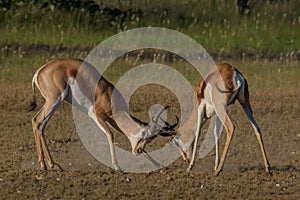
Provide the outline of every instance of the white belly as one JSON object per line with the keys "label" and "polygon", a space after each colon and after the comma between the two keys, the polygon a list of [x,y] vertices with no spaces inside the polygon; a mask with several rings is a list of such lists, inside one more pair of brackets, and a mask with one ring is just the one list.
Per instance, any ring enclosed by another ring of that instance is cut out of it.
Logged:
{"label": "white belly", "polygon": [[71,78],[70,78],[68,82],[69,85],[71,90],[69,94],[69,95],[66,100],[71,103],[73,103],[71,104],[85,113],[88,114],[89,109],[92,107],[93,107],[93,103],[82,93],[75,79]]}

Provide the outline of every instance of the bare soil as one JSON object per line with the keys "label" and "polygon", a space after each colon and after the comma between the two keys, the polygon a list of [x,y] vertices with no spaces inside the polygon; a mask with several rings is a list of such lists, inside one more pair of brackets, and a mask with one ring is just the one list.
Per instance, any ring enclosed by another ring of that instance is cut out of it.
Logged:
{"label": "bare soil", "polygon": [[[83,146],[75,128],[70,104],[63,104],[57,111],[46,128],[46,136],[49,147],[55,161],[63,166],[64,171],[60,172],[54,170],[40,171],[37,164],[37,156],[31,124],[31,119],[38,110],[29,113],[25,111],[31,100],[31,83],[25,84],[21,77],[13,83],[8,81],[3,77],[0,83],[0,193],[0,199],[229,199],[300,199],[300,150],[299,146],[300,138],[300,101],[300,92],[293,90],[250,88],[252,104],[255,116],[261,128],[268,157],[271,165],[272,175],[265,173],[260,149],[252,128],[240,106],[235,104],[230,110],[230,115],[236,129],[223,170],[219,176],[213,176],[214,158],[214,151],[201,160],[197,157],[193,173],[186,173],[187,164],[180,158],[170,165],[161,170],[149,173],[122,173],[111,169],[100,163],[91,156]],[[158,91],[159,95],[149,95],[146,88],[141,88],[130,102],[132,114],[147,122],[147,112],[151,104],[162,102],[171,106],[173,114],[178,111],[178,103],[165,91]],[[123,136],[116,133],[116,144],[129,150],[129,141]],[[146,148],[152,149],[165,144],[170,138],[158,138]],[[224,132],[220,138],[221,148],[225,140]],[[39,109],[43,100],[39,98]]]}
{"label": "bare soil", "polygon": [[[197,158],[195,166],[191,175],[184,172],[187,166],[181,158],[163,170],[149,173],[135,174],[117,172],[99,163],[90,155],[86,151],[82,145],[74,127],[70,105],[64,104],[54,116],[47,129],[47,142],[55,160],[65,168],[64,172],[53,171],[40,171],[36,163],[37,159],[33,134],[31,128],[31,118],[35,113],[28,113],[24,111],[30,100],[31,89],[29,85],[13,84],[9,85],[2,83],[0,89],[0,105],[1,109],[0,116],[1,123],[0,128],[1,133],[0,138],[0,199],[137,199],[225,199],[229,198],[244,199],[299,199],[300,179],[300,159],[299,142],[300,138],[299,131],[300,108],[299,103],[300,93],[295,93],[291,91],[284,94],[270,91],[263,95],[262,91],[252,92],[253,107],[257,120],[262,128],[263,136],[267,152],[272,168],[272,175],[266,174],[263,168],[263,163],[259,147],[251,127],[247,121],[240,107],[236,106],[229,111],[237,128],[223,171],[217,178],[213,174],[214,153],[213,152],[203,159]],[[117,141],[123,141],[125,146],[129,144],[125,137],[118,136]],[[152,145],[158,145],[163,140],[157,139]],[[137,97],[132,103],[138,103],[141,99]],[[273,101],[267,101],[261,96],[266,96]],[[221,141],[225,141],[225,134],[222,134]],[[141,115],[140,111],[132,114]]]}

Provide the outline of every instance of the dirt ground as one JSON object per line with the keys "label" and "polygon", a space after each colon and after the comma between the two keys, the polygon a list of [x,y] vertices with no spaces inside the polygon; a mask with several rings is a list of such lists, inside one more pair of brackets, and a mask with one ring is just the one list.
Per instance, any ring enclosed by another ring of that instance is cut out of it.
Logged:
{"label": "dirt ground", "polygon": [[[300,151],[299,147],[300,137],[300,102],[300,93],[292,90],[283,92],[276,90],[250,90],[254,113],[262,131],[268,157],[271,165],[272,176],[264,172],[262,156],[253,131],[239,105],[237,105],[230,109],[230,115],[237,128],[225,163],[223,172],[217,177],[213,175],[214,151],[203,159],[197,158],[193,172],[188,175],[185,171],[187,165],[181,158],[162,170],[149,173],[123,173],[112,170],[98,162],[85,150],[75,130],[70,105],[64,104],[55,114],[47,128],[47,142],[55,160],[64,168],[64,172],[52,171],[40,171],[37,166],[37,156],[31,123],[34,112],[27,113],[25,109],[31,99],[31,92],[30,83],[26,84],[17,82],[13,84],[3,81],[0,86],[0,156],[0,199],[229,199],[300,199]],[[117,142],[129,145],[128,140],[123,136],[117,136]],[[158,138],[150,147],[166,142]],[[140,106],[140,99],[136,98],[132,103]],[[143,114],[137,109],[133,114],[138,116]],[[221,148],[225,138],[224,132],[221,137]],[[42,100],[38,100],[41,107]]]}

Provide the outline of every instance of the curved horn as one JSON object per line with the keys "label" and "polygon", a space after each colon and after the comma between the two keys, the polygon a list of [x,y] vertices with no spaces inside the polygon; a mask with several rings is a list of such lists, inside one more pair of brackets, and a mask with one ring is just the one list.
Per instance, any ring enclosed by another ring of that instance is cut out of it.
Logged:
{"label": "curved horn", "polygon": [[146,137],[150,137],[158,133],[163,127],[158,124],[158,120],[160,117],[160,116],[164,111],[165,110],[169,108],[169,106],[165,106],[164,108],[153,117],[152,118],[152,123],[149,123],[148,128],[148,136]]}
{"label": "curved horn", "polygon": [[176,118],[176,120],[174,124],[172,124],[172,125],[167,122],[164,123],[168,126],[164,128],[168,128],[166,129],[170,131],[176,131],[174,129],[179,123],[179,119],[177,115],[175,116]]}
{"label": "curved horn", "polygon": [[172,125],[168,122],[164,120],[160,117],[160,121],[161,120],[164,122],[165,126],[164,125],[163,130],[168,131],[175,131],[174,128],[178,125],[179,121],[179,119],[177,115],[175,115],[176,119],[176,122],[173,124]]}
{"label": "curved horn", "polygon": [[161,119],[160,115],[171,106],[166,106],[158,113],[157,114],[155,117],[152,117],[152,122],[156,124],[157,124],[159,117]]}
{"label": "curved horn", "polygon": [[173,124],[172,125],[166,121],[164,121],[161,117],[160,120],[162,120],[165,124],[165,125],[162,129],[158,134],[159,135],[163,137],[168,137],[177,135],[177,130],[176,132],[174,128],[178,125],[179,121],[179,119],[177,115],[175,116],[176,118],[176,122]]}

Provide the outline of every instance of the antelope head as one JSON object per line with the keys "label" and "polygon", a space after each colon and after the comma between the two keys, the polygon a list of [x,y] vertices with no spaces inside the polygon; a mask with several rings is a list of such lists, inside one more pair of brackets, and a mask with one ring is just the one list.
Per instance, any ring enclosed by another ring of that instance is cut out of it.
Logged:
{"label": "antelope head", "polygon": [[[178,117],[176,115],[176,121],[174,124],[170,124],[170,123],[162,119],[161,114],[166,110],[170,107],[169,106],[165,106],[164,108],[153,117],[152,117],[151,121],[140,133],[141,138],[138,143],[136,147],[134,152],[136,153],[140,153],[145,152],[145,148],[148,143],[149,143],[155,138],[159,135],[164,136],[169,136],[172,135],[167,132],[171,132],[175,130],[173,129],[178,125],[179,121]],[[160,120],[163,122],[163,125],[161,125],[162,123],[159,123],[159,119]]]}

